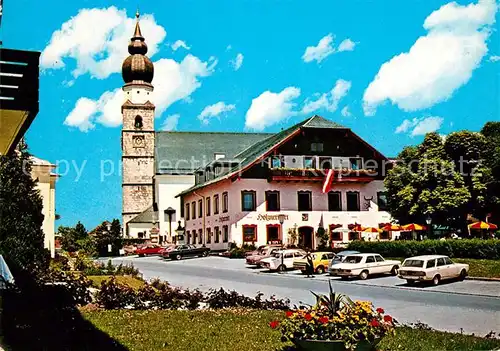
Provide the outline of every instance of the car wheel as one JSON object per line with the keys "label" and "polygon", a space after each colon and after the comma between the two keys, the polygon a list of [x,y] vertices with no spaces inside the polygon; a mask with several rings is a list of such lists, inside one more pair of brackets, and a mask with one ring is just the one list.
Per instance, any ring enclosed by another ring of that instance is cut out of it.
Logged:
{"label": "car wheel", "polygon": [[209,253],[208,251],[204,251],[202,255],[203,257],[207,257]]}
{"label": "car wheel", "polygon": [[406,280],[407,284],[407,285],[412,286],[413,286],[415,282],[412,280]]}
{"label": "car wheel", "polygon": [[369,272],[366,270],[365,270],[361,272],[359,276],[360,279],[362,280],[366,280],[368,278]]}
{"label": "car wheel", "polygon": [[286,266],[284,265],[280,265],[281,266],[278,266],[277,270],[279,271],[277,272],[282,272],[286,271]]}
{"label": "car wheel", "polygon": [[319,266],[316,270],[317,275],[318,274],[322,274],[324,273],[324,269],[323,266]]}
{"label": "car wheel", "polygon": [[183,257],[179,254],[178,254],[175,256],[176,260],[181,260],[182,258]]}
{"label": "car wheel", "polygon": [[465,279],[467,275],[467,274],[466,270],[463,269],[460,273],[459,279],[462,281],[465,280]]}
{"label": "car wheel", "polygon": [[440,281],[440,277],[441,276],[438,275],[434,276],[434,277],[432,281],[432,284],[435,286],[439,285]]}
{"label": "car wheel", "polygon": [[395,276],[399,273],[398,272],[399,267],[396,265],[397,266],[393,266],[390,273],[391,273],[391,275]]}

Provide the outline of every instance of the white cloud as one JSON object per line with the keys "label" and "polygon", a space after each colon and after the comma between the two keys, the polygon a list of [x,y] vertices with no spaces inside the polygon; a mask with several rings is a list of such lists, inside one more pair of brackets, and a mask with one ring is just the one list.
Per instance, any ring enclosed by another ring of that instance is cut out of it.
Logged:
{"label": "white cloud", "polygon": [[175,51],[181,47],[187,50],[188,50],[192,49],[182,40],[176,40],[171,46],[172,50]]}
{"label": "white cloud", "polygon": [[209,124],[210,118],[216,117],[224,113],[234,110],[236,106],[233,104],[226,104],[222,101],[221,101],[212,105],[206,106],[202,111],[198,117],[198,118],[202,123],[206,125]]}
{"label": "white cloud", "polygon": [[491,55],[489,59],[491,62],[495,62],[500,61],[500,56],[496,55],[492,55],[492,57]]}
{"label": "white cloud", "polygon": [[345,106],[341,111],[341,115],[345,117],[349,117],[353,115],[352,114],[349,109],[349,106]]}
{"label": "white cloud", "polygon": [[429,15],[424,22],[424,28],[428,31],[427,35],[418,38],[409,51],[398,55],[382,65],[377,75],[364,92],[364,110],[366,115],[373,115],[379,105],[388,100],[405,111],[413,111],[430,107],[451,97],[456,90],[469,81],[473,72],[479,65],[482,59],[488,51],[486,43],[491,31],[491,27],[495,20],[497,5],[494,0],[481,0],[476,4],[462,6],[454,2],[448,3]]}
{"label": "white cloud", "polygon": [[335,50],[332,44],[334,39],[333,34],[330,33],[321,39],[316,46],[311,46],[307,47],[302,57],[305,62],[310,62],[316,60],[319,64],[323,60],[330,55],[334,53]]}
{"label": "white cloud", "polygon": [[246,114],[245,127],[256,130],[262,130],[266,127],[277,123],[286,118],[298,113],[292,110],[296,105],[293,101],[300,96],[300,89],[292,86],[290,86],[277,93],[266,91],[261,94],[257,97],[253,99],[251,105]]}
{"label": "white cloud", "polygon": [[395,133],[406,133],[411,130],[410,134],[413,138],[413,136],[424,135],[428,133],[437,131],[441,127],[444,120],[442,117],[430,116],[431,117],[414,118],[411,120],[406,119],[396,128]]}
{"label": "white cloud", "polygon": [[232,46],[231,45],[227,45],[226,50],[227,51],[231,50],[232,48]]}
{"label": "white cloud", "polygon": [[353,51],[356,45],[356,43],[351,40],[352,39],[347,38],[340,43],[337,49],[338,52],[349,51]]}
{"label": "white cloud", "polygon": [[[160,117],[163,112],[172,104],[177,101],[186,99],[197,89],[201,86],[200,78],[211,75],[217,62],[216,58],[210,62],[203,62],[196,57],[189,54],[179,63],[171,59],[161,59],[155,62],[155,75],[152,83],[155,88],[152,97],[152,101],[156,106],[156,117]],[[98,100],[91,100],[87,98],[80,98],[77,102],[74,109],[67,117],[65,123],[72,126],[78,126],[78,120],[84,125],[92,125],[95,121],[105,126],[114,127],[122,124],[122,117],[119,109],[125,100],[123,92],[119,87],[117,89],[103,93]],[[88,109],[88,100],[93,101],[96,107],[94,110]],[[82,99],[86,105],[81,104]],[[84,114],[86,118],[81,117]],[[71,125],[69,121],[73,121]]]}
{"label": "white cloud", "polygon": [[238,53],[234,60],[231,60],[231,63],[235,71],[239,70],[241,67],[243,63],[244,56],[242,53]]}
{"label": "white cloud", "polygon": [[171,131],[176,129],[177,127],[180,116],[179,114],[174,114],[166,117],[162,125],[161,130],[166,131]]}
{"label": "white cloud", "polygon": [[308,114],[317,110],[324,109],[330,112],[334,112],[338,109],[338,105],[341,99],[346,96],[351,87],[351,82],[342,79],[338,79],[330,92],[321,94],[317,100],[313,100],[307,99],[301,112],[305,114]]}
{"label": "white cloud", "polygon": [[[134,31],[136,19],[127,17],[125,10],[118,10],[115,6],[104,8],[81,9],[78,14],[62,24],[61,28],[53,33],[49,43],[41,55],[40,64],[43,69],[60,69],[65,67],[65,60],[69,58],[75,60],[76,66],[72,73],[75,78],[88,72],[93,77],[101,79],[108,77],[110,74],[120,72],[123,60],[129,55],[127,45]],[[149,50],[147,55],[152,56],[158,52],[158,46],[164,39],[166,35],[165,29],[157,23],[152,15],[143,15],[140,20],[141,30],[146,39]]]}
{"label": "white cloud", "polygon": [[96,126],[92,123],[91,118],[97,111],[97,102],[93,100],[86,98],[80,98],[77,102],[74,109],[69,113],[64,122],[65,125],[73,127],[76,127],[81,130],[79,131],[86,132],[92,129]]}

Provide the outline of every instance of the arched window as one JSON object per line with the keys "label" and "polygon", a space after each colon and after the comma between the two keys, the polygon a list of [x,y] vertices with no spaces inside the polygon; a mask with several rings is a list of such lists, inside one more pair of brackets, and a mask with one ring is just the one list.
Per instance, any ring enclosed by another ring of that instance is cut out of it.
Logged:
{"label": "arched window", "polygon": [[142,117],[138,115],[138,116],[135,117],[135,125],[134,123],[135,128],[139,129],[143,127],[143,122]]}

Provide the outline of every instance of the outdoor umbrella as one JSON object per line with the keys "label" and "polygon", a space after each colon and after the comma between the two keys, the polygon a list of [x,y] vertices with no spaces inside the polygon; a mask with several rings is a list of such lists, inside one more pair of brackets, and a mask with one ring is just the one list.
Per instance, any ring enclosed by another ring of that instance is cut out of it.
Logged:
{"label": "outdoor umbrella", "polygon": [[384,225],[381,229],[384,231],[400,231],[404,229],[399,225],[395,224],[386,224],[388,225]]}
{"label": "outdoor umbrella", "polygon": [[492,223],[489,223],[480,221],[470,224],[469,227],[471,229],[489,229],[493,230],[498,229],[498,226]]}
{"label": "outdoor umbrella", "polygon": [[366,227],[368,228],[364,228],[363,232],[372,233],[381,233],[382,231],[383,230],[373,227]]}
{"label": "outdoor umbrella", "polygon": [[405,225],[402,226],[402,228],[403,230],[408,231],[422,231],[427,229],[427,227],[425,226],[413,223]]}

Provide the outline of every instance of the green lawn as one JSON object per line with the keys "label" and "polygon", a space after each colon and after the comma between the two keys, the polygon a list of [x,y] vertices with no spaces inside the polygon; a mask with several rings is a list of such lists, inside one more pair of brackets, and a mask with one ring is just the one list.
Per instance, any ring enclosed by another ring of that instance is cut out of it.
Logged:
{"label": "green lawn", "polygon": [[452,258],[452,260],[458,263],[464,263],[469,264],[470,267],[469,276],[474,277],[500,278],[500,260],[471,259]]}
{"label": "green lawn", "polygon": [[[250,311],[244,310],[230,311],[226,310],[212,311],[125,311],[82,311],[83,316],[101,330],[108,334],[130,350],[158,350],[181,351],[188,350],[267,351],[284,350],[285,344],[280,341],[280,332],[268,328],[268,323],[272,320],[283,317],[283,313],[271,311]],[[398,327],[397,336],[384,338],[379,345],[379,350],[406,350],[410,351],[447,350],[490,350],[500,347],[500,340],[483,338],[433,331],[411,329]]]}
{"label": "green lawn", "polygon": [[[137,289],[138,289],[144,285],[144,282],[141,280],[131,276],[121,276],[117,275],[119,276],[115,276],[117,282],[123,284],[127,285],[132,288]],[[93,286],[97,288],[101,287],[101,282],[109,279],[113,276],[107,275],[103,276],[87,276],[87,278],[91,281]]]}
{"label": "green lawn", "polygon": [[[469,272],[469,276],[472,277],[500,278],[500,260],[473,259],[463,258],[452,258],[452,261],[459,263],[464,263],[469,264],[470,268]],[[404,261],[404,258],[389,258],[394,259]]]}

